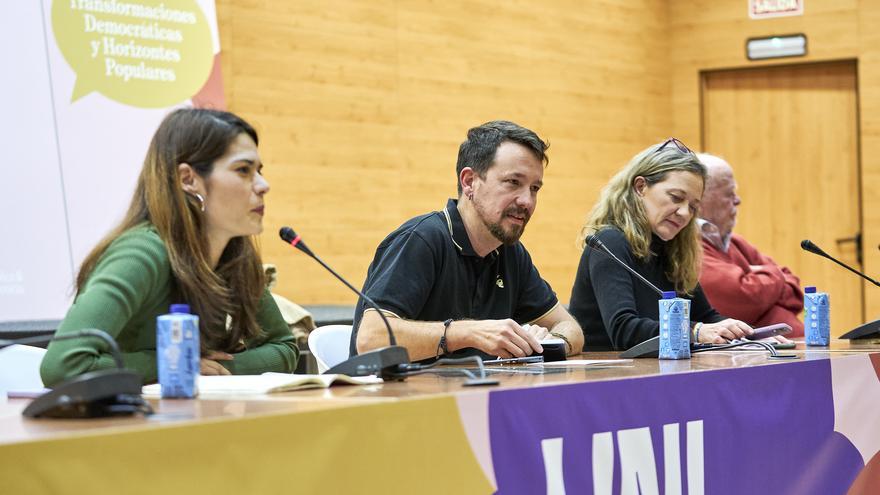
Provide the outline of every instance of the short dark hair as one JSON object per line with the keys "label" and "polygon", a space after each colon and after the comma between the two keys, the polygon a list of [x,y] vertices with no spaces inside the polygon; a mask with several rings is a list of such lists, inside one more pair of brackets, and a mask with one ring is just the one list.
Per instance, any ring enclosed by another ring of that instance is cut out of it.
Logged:
{"label": "short dark hair", "polygon": [[519,144],[527,148],[546,166],[549,160],[546,154],[549,143],[545,142],[534,132],[515,123],[508,121],[499,120],[485,123],[477,127],[469,129],[466,140],[460,145],[457,162],[456,171],[458,194],[461,195],[462,189],[459,178],[462,170],[466,167],[472,168],[481,178],[485,178],[486,173],[493,164],[497,149],[501,143],[508,141]]}

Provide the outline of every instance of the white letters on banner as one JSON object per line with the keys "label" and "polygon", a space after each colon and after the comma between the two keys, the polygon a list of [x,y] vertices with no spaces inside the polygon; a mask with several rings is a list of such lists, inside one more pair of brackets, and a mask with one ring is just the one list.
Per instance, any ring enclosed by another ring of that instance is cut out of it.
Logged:
{"label": "white letters on banner", "polygon": [[[648,426],[616,431],[618,450],[616,458],[613,439],[615,432],[594,433],[592,440],[592,455],[593,493],[597,495],[612,495],[615,484],[613,476],[616,461],[620,467],[620,479],[616,481],[621,495],[659,495],[658,470],[653,445],[652,431]],[[704,495],[703,420],[686,422],[686,459],[688,494],[693,495]],[[663,424],[663,434],[664,495],[682,495],[682,471],[680,451],[680,423]],[[541,444],[548,495],[565,495],[563,464],[563,437],[542,439]]]}

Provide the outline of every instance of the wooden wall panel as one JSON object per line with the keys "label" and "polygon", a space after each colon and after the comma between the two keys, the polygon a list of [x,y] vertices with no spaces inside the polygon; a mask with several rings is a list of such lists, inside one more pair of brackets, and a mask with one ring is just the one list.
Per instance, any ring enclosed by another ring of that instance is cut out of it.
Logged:
{"label": "wooden wall panel", "polygon": [[[277,226],[291,223],[324,258],[359,285],[379,240],[408,217],[440,207],[455,190],[454,164],[457,147],[469,127],[494,118],[509,118],[532,128],[551,141],[551,159],[537,213],[523,238],[542,272],[565,302],[568,298],[578,255],[573,241],[584,215],[611,174],[638,150],[671,134],[700,146],[700,71],[781,63],[746,61],[743,47],[747,37],[802,32],[808,35],[810,55],[791,62],[857,59],[859,70],[861,174],[866,270],[880,277],[880,94],[880,3],[869,0],[809,0],[804,16],[750,21],[745,0],[628,0],[523,2],[315,1],[216,0],[228,107],[254,122],[262,133],[261,147],[271,185],[263,244],[265,259],[281,267],[280,292],[302,303],[351,303],[355,299],[309,260],[287,250],[276,238]],[[868,318],[880,316],[880,293],[866,288]]]}
{"label": "wooden wall panel", "polygon": [[[865,262],[865,271],[876,280],[880,280],[880,2],[864,0],[860,2],[858,31],[860,39],[859,64],[861,147],[862,186]],[[868,320],[880,319],[880,288],[866,283],[866,316]]]}
{"label": "wooden wall panel", "polygon": [[[769,19],[753,20],[748,17],[747,2],[743,0],[669,0],[671,70],[672,82],[673,129],[688,140],[695,142],[700,141],[699,71],[850,58],[856,58],[859,53],[858,17],[859,13],[858,0],[811,0],[803,16],[784,17]],[[744,53],[747,38],[804,32],[808,38],[808,56],[764,61],[749,61]]]}
{"label": "wooden wall panel", "polygon": [[[856,59],[858,66],[859,113],[859,133],[861,156],[861,204],[865,242],[865,271],[880,277],[880,252],[876,249],[880,241],[880,141],[880,28],[880,3],[869,0],[808,0],[803,16],[758,20],[749,19],[745,0],[669,0],[672,101],[674,133],[689,142],[699,142],[701,138],[700,71],[819,61]],[[809,53],[806,57],[749,62],[744,54],[746,38],[804,32],[808,38]],[[868,285],[865,289],[866,315],[869,320],[880,317],[880,290]],[[853,189],[846,199],[856,200],[859,196],[858,186]],[[804,143],[810,143],[810,136],[803,136]]]}
{"label": "wooden wall panel", "polygon": [[838,239],[851,237],[860,230],[860,207],[858,199],[852,192],[858,190],[857,75],[855,61],[847,61],[716,71],[705,73],[702,98],[704,146],[734,164],[742,204],[738,208],[736,230],[763,251],[783,260],[801,279],[804,285],[816,285],[833,296],[835,336],[863,322],[862,281],[833,263],[802,251],[799,243],[806,237],[846,264],[858,264],[854,243],[836,243]]}
{"label": "wooden wall panel", "polygon": [[509,119],[531,128],[551,142],[550,159],[538,208],[523,239],[542,273],[563,300],[567,301],[580,253],[573,246],[580,225],[605,181],[637,151],[668,136],[671,123],[667,7],[662,0],[548,1],[544,2],[386,1],[278,2],[247,0],[217,0],[228,107],[253,122],[261,133],[261,151],[271,185],[262,244],[265,260],[279,265],[281,293],[302,304],[354,303],[355,298],[314,263],[277,241],[277,227],[290,223],[324,259],[359,286],[380,239],[409,217],[443,207],[447,197],[454,196],[456,151],[468,128],[493,119]]}

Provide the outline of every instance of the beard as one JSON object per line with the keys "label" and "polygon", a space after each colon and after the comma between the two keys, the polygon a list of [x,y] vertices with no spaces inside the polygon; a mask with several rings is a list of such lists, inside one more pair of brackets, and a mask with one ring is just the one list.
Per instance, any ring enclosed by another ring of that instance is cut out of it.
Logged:
{"label": "beard", "polygon": [[[528,210],[514,206],[506,208],[502,213],[499,221],[494,222],[490,220],[482,204],[476,200],[472,202],[480,219],[492,235],[504,245],[509,246],[516,244],[519,240],[530,217]],[[506,231],[501,222],[509,215],[515,215],[523,217],[523,225],[513,225]]]}

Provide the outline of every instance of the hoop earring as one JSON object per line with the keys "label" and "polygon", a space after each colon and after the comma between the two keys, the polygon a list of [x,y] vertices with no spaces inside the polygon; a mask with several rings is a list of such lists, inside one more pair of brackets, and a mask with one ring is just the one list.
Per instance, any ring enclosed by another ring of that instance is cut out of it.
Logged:
{"label": "hoop earring", "polygon": [[201,212],[205,212],[205,200],[203,196],[198,193],[193,193],[194,195],[198,200],[200,204],[200,210]]}

